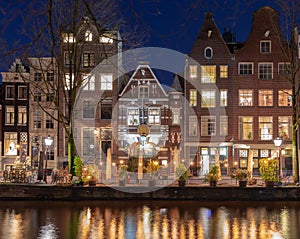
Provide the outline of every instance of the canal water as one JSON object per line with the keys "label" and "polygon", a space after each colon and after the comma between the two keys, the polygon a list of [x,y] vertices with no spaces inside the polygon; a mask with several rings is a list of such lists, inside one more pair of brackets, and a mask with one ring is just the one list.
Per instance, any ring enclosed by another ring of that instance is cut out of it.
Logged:
{"label": "canal water", "polygon": [[129,239],[159,239],[181,239],[185,238],[194,239],[216,239],[220,238],[231,239],[260,239],[277,238],[296,239],[300,238],[300,202],[216,202],[182,201],[90,201],[68,202],[22,201],[12,202],[0,201],[0,239],[19,239],[23,238],[30,239],[36,238],[51,239],[59,238],[66,239],[73,239],[77,238],[84,239],[102,238]]}

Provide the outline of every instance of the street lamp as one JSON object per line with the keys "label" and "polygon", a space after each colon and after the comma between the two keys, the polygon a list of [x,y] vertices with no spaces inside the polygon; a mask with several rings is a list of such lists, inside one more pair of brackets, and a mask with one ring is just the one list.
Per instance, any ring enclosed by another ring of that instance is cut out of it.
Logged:
{"label": "street lamp", "polygon": [[280,147],[282,143],[282,139],[280,137],[276,137],[278,138],[274,139],[274,144],[276,147],[276,159],[279,164],[280,176],[280,177],[284,176],[282,174],[282,165],[280,161],[279,159],[278,161],[279,155],[279,153]]}
{"label": "street lamp", "polygon": [[53,139],[48,135],[48,136],[49,137],[45,138],[46,152],[46,159],[45,163],[44,178],[44,182],[47,183],[47,163],[49,155],[49,148],[52,144],[53,143]]}

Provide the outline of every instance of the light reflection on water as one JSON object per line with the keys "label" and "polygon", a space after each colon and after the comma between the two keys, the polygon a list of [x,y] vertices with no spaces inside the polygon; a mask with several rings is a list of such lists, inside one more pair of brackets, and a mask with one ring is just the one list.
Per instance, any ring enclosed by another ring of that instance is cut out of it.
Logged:
{"label": "light reflection on water", "polygon": [[60,238],[72,239],[76,238],[85,239],[95,238],[120,239],[167,239],[171,238],[178,239],[186,238],[193,239],[208,239],[212,238],[237,239],[261,239],[276,238],[295,239],[300,235],[300,202],[279,203],[271,202],[252,203],[246,202],[205,202],[187,201],[183,202],[165,201],[95,201],[73,202],[0,202],[0,238],[14,238],[18,239],[25,238],[53,239]]}

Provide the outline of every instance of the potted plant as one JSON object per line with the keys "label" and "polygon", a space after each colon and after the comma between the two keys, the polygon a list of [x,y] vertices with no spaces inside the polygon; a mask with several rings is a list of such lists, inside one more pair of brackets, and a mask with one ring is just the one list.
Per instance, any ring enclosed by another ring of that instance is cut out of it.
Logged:
{"label": "potted plant", "polygon": [[219,176],[219,167],[217,166],[213,166],[210,170],[208,174],[206,174],[206,179],[205,177],[206,181],[208,181],[210,184],[210,186],[215,186],[217,185],[217,181],[220,179]]}
{"label": "potted plant", "polygon": [[82,172],[83,164],[81,158],[78,156],[77,155],[74,159],[74,171],[75,175],[77,178],[78,179],[74,181],[74,184],[78,186],[82,186],[83,185]]}
{"label": "potted plant", "polygon": [[127,171],[127,166],[125,165],[121,165],[118,171],[119,181],[119,186],[125,186],[128,172]]}
{"label": "potted plant", "polygon": [[178,185],[181,186],[185,186],[186,184],[187,179],[188,179],[190,174],[189,173],[187,168],[186,167],[183,163],[179,163],[176,168],[175,170],[175,174],[178,181]]}
{"label": "potted plant", "polygon": [[260,167],[259,169],[262,179],[265,181],[266,187],[273,187],[276,182],[279,182],[278,171],[279,167],[276,159],[266,158],[264,158],[259,160]]}
{"label": "potted plant", "polygon": [[236,172],[236,178],[239,182],[239,186],[242,187],[246,187],[248,179],[250,175],[250,172],[246,169],[238,169]]}
{"label": "potted plant", "polygon": [[146,168],[147,173],[149,173],[149,177],[148,184],[150,186],[155,186],[156,184],[156,179],[158,174],[159,166],[159,165],[157,161],[150,160],[150,161],[147,167]]}
{"label": "potted plant", "polygon": [[89,165],[87,165],[85,175],[85,181],[87,181],[89,186],[96,186],[96,179],[99,178],[100,178],[100,174],[99,169],[95,166],[97,165],[91,164]]}

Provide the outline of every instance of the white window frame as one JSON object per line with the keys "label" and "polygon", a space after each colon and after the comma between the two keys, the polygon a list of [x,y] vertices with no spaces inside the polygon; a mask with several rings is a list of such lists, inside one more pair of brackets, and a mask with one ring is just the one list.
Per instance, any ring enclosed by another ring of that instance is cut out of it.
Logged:
{"label": "white window frame", "polygon": [[290,89],[280,89],[282,90],[278,90],[278,106],[281,107],[291,107],[292,105],[292,90]]}
{"label": "white window frame", "polygon": [[127,125],[130,126],[135,126],[139,125],[139,108],[137,107],[129,107],[131,108],[127,108]]}
{"label": "white window frame", "polygon": [[253,117],[251,116],[239,116],[238,121],[239,139],[240,140],[253,140]]}
{"label": "white window frame", "polygon": [[103,90],[112,90],[113,88],[113,74],[111,73],[104,73],[100,74],[100,89]]}
{"label": "white window frame", "polygon": [[258,92],[258,105],[261,107],[272,107],[273,105],[273,90],[271,89],[259,89]]}
{"label": "white window frame", "polygon": [[251,89],[239,89],[239,106],[244,106],[248,107],[253,106],[253,90]]}
{"label": "white window frame", "polygon": [[213,89],[204,89],[206,90],[201,90],[201,107],[204,108],[212,108],[216,107],[216,91]]}
{"label": "white window frame", "polygon": [[271,53],[271,41],[269,40],[261,40],[260,43],[260,53],[263,54],[267,54]]}
{"label": "white window frame", "polygon": [[86,91],[94,91],[95,89],[95,76],[93,75],[83,75],[83,90]]}
{"label": "white window frame", "polygon": [[148,123],[151,125],[160,125],[161,121],[160,122],[161,117],[160,108],[156,107],[149,107],[148,112]]}
{"label": "white window frame", "polygon": [[18,125],[26,125],[27,123],[27,107],[25,106],[18,106]]}
{"label": "white window frame", "polygon": [[5,120],[5,124],[8,125],[14,125],[15,123],[15,106],[11,105],[13,106],[6,106],[6,110],[5,115],[6,113]]}
{"label": "white window frame", "polygon": [[253,62],[239,62],[238,65],[238,74],[241,75],[253,75]]}
{"label": "white window frame", "polygon": [[201,116],[201,136],[215,136],[216,134],[216,116]]}
{"label": "white window frame", "polygon": [[228,116],[224,115],[225,116],[220,116],[220,128],[219,130],[220,136],[227,136],[228,134]]}
{"label": "white window frame", "polygon": [[[27,86],[18,86],[18,99],[21,100],[26,100],[28,95],[27,92]],[[20,95],[24,93],[25,91],[25,96],[21,95],[23,96]]]}
{"label": "white window frame", "polygon": [[197,74],[198,76],[197,71],[198,69],[197,65],[189,65],[189,70],[190,78],[197,78]]}
{"label": "white window frame", "polygon": [[[212,48],[210,47],[206,47],[204,50],[204,57],[207,59],[212,59],[214,53]],[[209,50],[210,52],[210,56],[206,53],[208,53]]]}
{"label": "white window frame", "polygon": [[273,79],[273,63],[271,62],[262,62],[258,63],[258,79],[263,80],[269,80]]}
{"label": "white window frame", "polygon": [[226,107],[228,104],[228,90],[226,89],[221,89],[220,92],[220,106],[222,107]]}
{"label": "white window frame", "polygon": [[216,65],[201,65],[201,83],[204,84],[211,84],[216,83]]}
{"label": "white window frame", "polygon": [[175,124],[179,124],[180,122],[180,108],[172,108],[172,122],[173,126]]}
{"label": "white window frame", "polygon": [[259,135],[259,140],[272,140],[273,138],[273,117],[271,116],[260,116],[258,117]]}
{"label": "white window frame", "polygon": [[197,116],[189,116],[189,136],[197,136],[198,134],[198,123]]}

